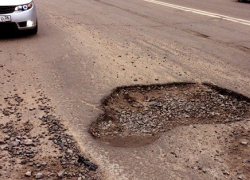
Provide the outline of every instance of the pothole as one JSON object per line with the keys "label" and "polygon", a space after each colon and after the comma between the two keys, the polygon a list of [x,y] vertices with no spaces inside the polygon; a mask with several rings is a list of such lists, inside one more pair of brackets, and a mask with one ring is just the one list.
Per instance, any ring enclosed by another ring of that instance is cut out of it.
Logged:
{"label": "pothole", "polygon": [[183,126],[199,124],[224,124],[243,120],[250,117],[250,99],[238,93],[209,84],[179,83],[174,83],[163,85],[139,86],[121,87],[113,91],[113,93],[104,100],[102,105],[105,113],[99,117],[96,121],[91,124],[89,131],[95,138],[112,146],[125,147],[138,147],[146,145],[153,142],[161,136],[161,134],[174,128],[179,126]]}

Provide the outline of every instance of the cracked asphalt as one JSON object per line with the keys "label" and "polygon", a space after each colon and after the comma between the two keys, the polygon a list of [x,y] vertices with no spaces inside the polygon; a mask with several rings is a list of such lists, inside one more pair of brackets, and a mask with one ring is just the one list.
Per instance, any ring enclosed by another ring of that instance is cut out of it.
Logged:
{"label": "cracked asphalt", "polygon": [[[122,86],[160,84],[179,82],[211,83],[250,97],[250,26],[217,18],[201,15],[151,3],[141,0],[76,0],[70,1],[60,0],[48,1],[36,1],[39,20],[39,31],[37,36],[20,35],[16,36],[2,34],[0,41],[0,64],[5,70],[0,69],[0,86],[2,97],[16,93],[22,93],[24,89],[31,94],[37,89],[42,89],[50,99],[56,114],[77,142],[82,152],[92,159],[98,166],[103,179],[224,179],[247,178],[243,171],[231,172],[230,170],[240,154],[247,156],[247,150],[241,149],[234,154],[234,159],[230,161],[230,153],[225,148],[237,146],[237,142],[243,137],[240,130],[245,129],[245,138],[249,137],[249,120],[245,119],[231,124],[207,124],[180,126],[163,133],[159,139],[146,146],[134,148],[113,147],[101,142],[97,141],[88,133],[89,127],[103,112],[101,106],[102,101],[116,88]],[[250,21],[250,4],[223,0],[218,1],[172,0],[161,0],[164,2]],[[12,76],[6,69],[16,74]],[[227,144],[228,140],[233,144]]]}

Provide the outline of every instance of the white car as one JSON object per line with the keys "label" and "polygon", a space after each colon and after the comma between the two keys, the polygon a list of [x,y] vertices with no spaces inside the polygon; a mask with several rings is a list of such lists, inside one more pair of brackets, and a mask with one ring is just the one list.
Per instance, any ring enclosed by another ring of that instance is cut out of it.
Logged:
{"label": "white car", "polygon": [[37,17],[36,8],[34,2],[31,0],[0,0],[0,30],[3,28],[7,27],[11,27],[16,28],[19,30],[23,30],[28,31],[32,34],[37,34],[38,28]]}

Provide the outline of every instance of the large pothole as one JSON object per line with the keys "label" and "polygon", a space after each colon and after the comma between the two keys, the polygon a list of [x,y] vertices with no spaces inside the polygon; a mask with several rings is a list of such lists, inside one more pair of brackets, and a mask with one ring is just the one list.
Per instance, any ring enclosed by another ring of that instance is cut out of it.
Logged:
{"label": "large pothole", "polygon": [[100,116],[97,120],[91,124],[89,131],[94,137],[113,146],[126,147],[139,147],[150,143],[159,138],[161,134],[178,126],[182,126],[194,124],[222,124],[239,121],[250,117],[250,99],[242,95],[226,89],[220,88],[214,85],[206,84],[182,83],[171,83],[173,84],[159,85],[122,87],[118,88],[109,96],[103,101],[104,114]]}

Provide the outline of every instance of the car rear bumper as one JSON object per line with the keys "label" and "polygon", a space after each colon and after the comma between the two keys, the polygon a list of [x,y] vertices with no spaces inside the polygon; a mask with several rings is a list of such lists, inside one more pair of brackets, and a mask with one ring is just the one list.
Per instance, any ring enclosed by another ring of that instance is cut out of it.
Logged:
{"label": "car rear bumper", "polygon": [[16,11],[12,13],[8,14],[0,14],[1,16],[3,15],[7,15],[11,16],[11,22],[0,22],[0,25],[5,26],[9,26],[9,24],[16,24],[17,29],[22,30],[27,30],[35,28],[37,24],[37,17],[35,5],[33,3],[33,7],[30,9],[29,10],[20,12],[21,11]]}

